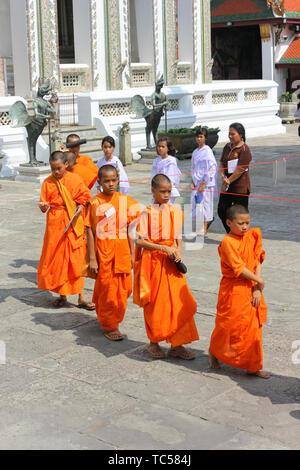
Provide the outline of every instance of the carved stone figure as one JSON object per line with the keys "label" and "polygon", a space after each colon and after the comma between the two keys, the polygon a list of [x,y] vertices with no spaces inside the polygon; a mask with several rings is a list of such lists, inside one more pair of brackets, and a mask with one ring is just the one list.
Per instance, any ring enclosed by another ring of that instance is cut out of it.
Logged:
{"label": "carved stone figure", "polygon": [[150,109],[145,103],[144,98],[140,95],[136,95],[132,98],[131,103],[131,108],[136,114],[135,119],[143,117],[146,121],[146,135],[147,149],[151,149],[151,132],[154,139],[155,145],[157,142],[157,133],[161,118],[164,114],[164,111],[168,110],[168,102],[165,94],[160,91],[165,83],[162,75],[155,85],[155,92],[151,96],[151,102],[153,109]]}
{"label": "carved stone figure", "polygon": [[45,83],[40,86],[37,93],[37,97],[33,101],[34,116],[30,116],[27,111],[26,107],[22,101],[16,101],[10,109],[9,115],[12,122],[12,127],[26,127],[28,136],[27,138],[29,154],[30,159],[28,164],[23,164],[23,166],[41,166],[46,164],[43,162],[37,161],[36,156],[36,143],[43,130],[47,124],[47,120],[51,118],[55,113],[55,109],[43,97],[51,92],[51,84],[49,78]]}

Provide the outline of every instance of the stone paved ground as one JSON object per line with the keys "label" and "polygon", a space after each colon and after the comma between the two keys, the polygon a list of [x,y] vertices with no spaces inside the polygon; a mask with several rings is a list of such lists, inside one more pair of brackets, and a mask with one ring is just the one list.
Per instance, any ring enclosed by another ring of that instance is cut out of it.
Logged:
{"label": "stone paved ground", "polygon": [[[111,343],[103,337],[94,313],[76,309],[76,296],[70,297],[71,307],[58,310],[51,307],[52,294],[36,289],[36,271],[41,250],[45,219],[37,207],[40,189],[39,185],[2,180],[0,191],[1,226],[0,231],[1,281],[0,340],[6,344],[6,365],[0,365],[0,449],[296,449],[300,449],[300,365],[293,362],[300,362],[300,253],[300,203],[252,197],[250,203],[253,224],[261,227],[267,256],[264,264],[265,294],[270,313],[263,337],[265,367],[274,373],[269,381],[246,376],[244,372],[224,366],[221,371],[213,372],[208,366],[207,349],[213,328],[220,274],[217,246],[224,234],[219,219],[214,221],[203,249],[198,251],[185,251],[184,258],[188,268],[188,282],[198,303],[196,320],[201,340],[191,346],[197,357],[191,362],[172,360],[156,361],[149,359],[145,350],[147,344],[142,311],[129,300],[128,309],[122,330],[128,337],[121,343]],[[287,161],[287,175],[285,180],[275,185],[272,178],[273,164],[253,166],[251,170],[252,195],[300,199],[300,155]],[[255,163],[268,161],[300,152],[296,126],[288,126],[288,135],[249,140]],[[127,168],[130,178],[149,177],[151,162],[142,161]],[[135,184],[130,194],[144,203],[149,202],[149,187]],[[180,161],[181,172],[189,172],[190,161]],[[93,281],[87,280],[87,294],[92,297]],[[183,176],[181,187],[186,187],[190,176]],[[189,191],[182,190],[183,202],[188,199]],[[299,340],[298,352],[292,349],[293,342]],[[219,159],[222,145],[217,145],[216,154]]]}

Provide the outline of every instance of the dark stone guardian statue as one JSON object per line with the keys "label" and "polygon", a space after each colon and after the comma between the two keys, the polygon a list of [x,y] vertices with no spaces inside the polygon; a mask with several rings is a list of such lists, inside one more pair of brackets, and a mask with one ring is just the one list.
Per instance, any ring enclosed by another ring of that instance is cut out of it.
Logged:
{"label": "dark stone guardian statue", "polygon": [[30,159],[28,164],[23,164],[23,166],[41,166],[46,164],[36,160],[36,143],[43,130],[47,124],[47,120],[51,118],[56,112],[54,108],[43,97],[51,92],[51,84],[49,79],[39,87],[36,98],[33,101],[34,116],[30,116],[27,111],[26,107],[22,101],[16,101],[10,109],[9,115],[12,122],[12,127],[26,127],[28,136],[27,138],[29,154]]}
{"label": "dark stone guardian statue", "polygon": [[136,114],[135,119],[138,119],[142,117],[146,120],[146,135],[147,149],[151,149],[151,132],[154,139],[155,145],[157,142],[157,133],[161,118],[164,114],[164,113],[168,108],[168,102],[165,94],[161,92],[161,90],[164,84],[163,76],[162,75],[155,85],[155,92],[151,95],[151,99],[152,109],[146,106],[144,99],[141,95],[136,95],[132,98],[131,103],[131,108]]}

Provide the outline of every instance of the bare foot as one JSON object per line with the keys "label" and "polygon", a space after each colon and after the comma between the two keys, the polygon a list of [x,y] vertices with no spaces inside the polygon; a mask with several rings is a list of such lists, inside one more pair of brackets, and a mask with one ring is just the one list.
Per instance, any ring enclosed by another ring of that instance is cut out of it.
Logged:
{"label": "bare foot", "polygon": [[260,370],[255,372],[247,371],[248,376],[249,375],[255,375],[261,378],[268,379],[269,379],[271,375],[269,371]]}
{"label": "bare foot", "polygon": [[211,368],[216,369],[220,369],[221,367],[217,358],[214,356],[213,355],[210,350],[208,351],[209,357],[209,361]]}
{"label": "bare foot", "polygon": [[151,357],[155,359],[160,359],[165,358],[165,354],[163,350],[161,348],[158,343],[150,343],[150,344],[147,349],[148,352]]}
{"label": "bare foot", "polygon": [[56,299],[53,303],[53,306],[57,308],[61,308],[65,306],[67,302],[67,297],[61,295],[60,297]]}

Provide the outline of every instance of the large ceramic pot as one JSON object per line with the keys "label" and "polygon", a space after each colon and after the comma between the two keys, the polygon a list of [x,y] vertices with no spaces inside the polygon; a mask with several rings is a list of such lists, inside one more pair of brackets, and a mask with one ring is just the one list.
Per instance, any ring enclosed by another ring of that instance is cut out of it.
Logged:
{"label": "large ceramic pot", "polygon": [[297,103],[295,102],[280,102],[280,106],[279,115],[283,122],[291,123],[295,122],[295,121],[297,117]]}

